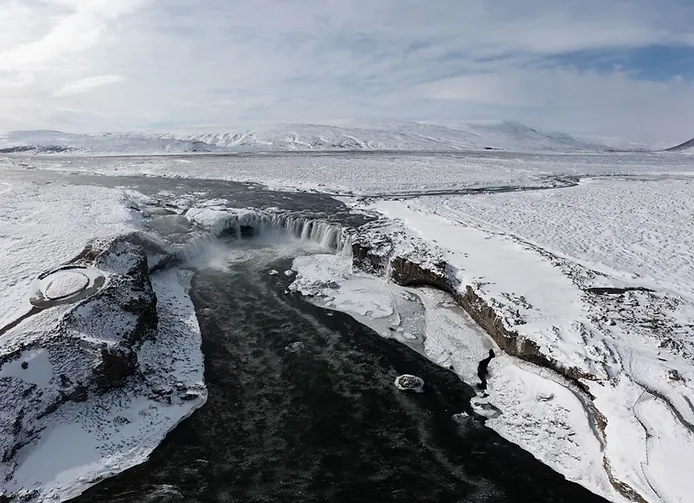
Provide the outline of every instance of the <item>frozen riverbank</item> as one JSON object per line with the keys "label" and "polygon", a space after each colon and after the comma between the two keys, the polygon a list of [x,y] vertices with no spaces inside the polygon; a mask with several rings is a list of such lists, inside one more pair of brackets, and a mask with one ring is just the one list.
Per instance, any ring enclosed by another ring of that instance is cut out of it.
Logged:
{"label": "frozen riverbank", "polygon": [[[374,249],[361,256],[367,263],[377,261],[379,253],[387,263],[402,257],[440,275],[446,286],[472,302],[481,301],[499,317],[487,326],[510,354],[555,370],[560,379],[540,373],[540,381],[519,376],[506,380],[496,368],[505,360],[492,361],[491,393],[484,403],[497,404],[502,413],[487,423],[569,477],[589,487],[591,477],[597,482],[592,489],[615,500],[614,491],[629,499],[641,501],[685,501],[693,489],[681,468],[694,450],[692,407],[691,335],[694,312],[688,284],[675,264],[685,260],[691,270],[687,242],[689,235],[680,231],[692,214],[686,211],[688,183],[681,184],[678,191],[667,191],[669,205],[663,205],[658,189],[667,190],[667,182],[647,182],[607,180],[569,189],[520,194],[432,197],[403,201],[377,201],[368,206],[390,219],[376,234]],[[526,390],[551,389],[553,380],[563,385],[573,383],[583,398],[558,407],[590,427],[594,441],[591,445],[577,446],[576,421],[566,421],[566,434],[556,431],[546,437],[541,433],[563,422],[545,411],[533,419],[532,409],[558,403],[558,393],[531,391],[532,401],[519,400],[524,388],[510,394],[523,414],[517,415],[508,409],[504,415],[503,395],[493,393],[495,376],[507,386],[526,382]],[[597,228],[612,239],[611,249],[593,242],[596,233],[581,235],[577,229]],[[649,221],[638,226],[641,235],[653,236],[649,241],[629,231],[635,215],[649,215]],[[561,202],[571,200],[592,210],[582,218],[579,210]],[[564,450],[576,455],[574,469],[559,454]],[[609,192],[609,219],[599,212]],[[392,247],[381,244],[378,235],[395,237]],[[482,203],[495,206],[486,214],[473,210]],[[652,257],[647,268],[634,269],[643,257]],[[519,225],[501,226],[505,218],[516,219]],[[523,215],[522,200],[536,209]],[[391,273],[398,281],[408,281],[395,268]],[[684,212],[678,217],[672,212],[681,206]],[[544,211],[536,211],[542,204],[548,205]],[[626,237],[634,239],[634,245],[627,244]],[[631,261],[619,257],[626,252]],[[567,249],[574,242],[580,248]]]}

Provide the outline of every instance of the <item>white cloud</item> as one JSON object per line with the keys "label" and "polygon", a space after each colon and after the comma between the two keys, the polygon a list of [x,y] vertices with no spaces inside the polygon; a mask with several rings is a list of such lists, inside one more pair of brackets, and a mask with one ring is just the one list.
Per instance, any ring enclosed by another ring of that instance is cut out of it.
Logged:
{"label": "white cloud", "polygon": [[83,93],[102,87],[125,81],[126,77],[119,75],[102,75],[104,76],[89,77],[72,82],[64,86],[55,93],[54,92],[54,97],[58,97],[69,96]]}
{"label": "white cloud", "polygon": [[[0,28],[6,27],[12,23],[22,22],[25,26],[23,30],[34,31],[34,18],[38,16],[38,23],[46,23],[46,18],[55,20],[51,26],[46,29],[44,33],[33,40],[12,44],[11,40],[5,39],[0,47],[0,72],[10,73],[43,70],[59,63],[62,57],[68,54],[85,51],[95,46],[108,26],[107,22],[134,11],[144,4],[144,0],[120,0],[116,2],[108,2],[100,0],[50,0],[44,4],[33,3],[34,8],[20,7],[14,2],[10,2],[8,6],[0,5],[0,13],[7,9],[8,14]],[[19,27],[15,24],[15,31]]]}
{"label": "white cloud", "polygon": [[[691,82],[650,81],[619,67],[604,72],[567,68],[564,56],[583,51],[598,53],[657,45],[694,47],[694,4],[686,0],[444,0],[433,2],[411,0],[200,0],[193,8],[188,0],[145,1],[141,0],[11,0],[0,4],[0,87],[7,90],[0,94],[0,129],[38,127],[81,130],[139,128],[153,123],[204,124],[246,124],[252,121],[327,121],[333,119],[513,119],[585,132],[601,132],[611,126],[615,135],[654,139],[673,134],[674,125],[684,128],[691,100]],[[97,87],[92,75],[123,75],[132,76],[127,88]],[[635,123],[636,111],[648,102],[648,125]]]}

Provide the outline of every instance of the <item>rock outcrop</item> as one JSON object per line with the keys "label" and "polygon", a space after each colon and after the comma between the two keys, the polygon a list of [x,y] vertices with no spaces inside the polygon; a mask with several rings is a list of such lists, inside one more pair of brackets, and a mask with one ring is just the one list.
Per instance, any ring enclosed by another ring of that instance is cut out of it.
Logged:
{"label": "rock outcrop", "polygon": [[35,438],[40,431],[37,420],[54,412],[68,401],[83,402],[92,394],[99,394],[117,387],[138,373],[137,349],[144,340],[154,336],[157,325],[157,300],[150,281],[146,251],[131,235],[108,240],[92,242],[75,258],[58,270],[88,271],[91,275],[100,275],[99,289],[88,297],[69,304],[46,305],[44,309],[34,309],[31,314],[0,337],[0,454],[3,463],[12,463],[17,451]]}

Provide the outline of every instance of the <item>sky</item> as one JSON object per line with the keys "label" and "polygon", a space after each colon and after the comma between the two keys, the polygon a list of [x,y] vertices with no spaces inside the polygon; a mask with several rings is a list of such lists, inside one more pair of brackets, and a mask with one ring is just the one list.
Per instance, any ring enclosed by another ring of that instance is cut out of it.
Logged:
{"label": "sky", "polygon": [[248,129],[260,124],[287,122],[330,124],[418,120],[435,122],[513,120],[541,128],[629,142],[676,144],[694,136],[694,0],[139,0],[0,0],[0,130],[39,129],[85,132],[186,128]]}

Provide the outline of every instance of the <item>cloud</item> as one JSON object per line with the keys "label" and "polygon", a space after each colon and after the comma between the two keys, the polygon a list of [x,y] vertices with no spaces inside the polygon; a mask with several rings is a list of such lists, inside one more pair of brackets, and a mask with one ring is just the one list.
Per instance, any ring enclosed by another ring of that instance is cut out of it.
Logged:
{"label": "cloud", "polygon": [[423,98],[448,102],[475,102],[508,107],[507,109],[533,108],[536,122],[572,130],[577,133],[611,135],[626,131],[631,138],[637,141],[672,142],[681,138],[683,141],[694,134],[692,119],[694,115],[694,81],[678,77],[665,81],[637,80],[619,68],[604,72],[589,70],[581,71],[571,66],[547,69],[532,69],[486,74],[469,75],[445,79],[418,86],[414,93]]}
{"label": "cloud", "polygon": [[90,91],[101,87],[110,85],[127,80],[124,76],[118,75],[105,75],[101,76],[84,78],[68,84],[64,86],[54,94],[54,97],[59,97],[75,95]]}
{"label": "cloud", "polygon": [[[0,120],[0,128],[38,127],[111,130],[144,127],[152,123],[247,125],[252,122],[297,121],[327,122],[336,119],[420,119],[425,120],[512,119],[574,131],[602,133],[609,126],[615,135],[660,141],[687,122],[692,74],[676,80],[676,73],[653,77],[646,57],[637,65],[619,54],[659,47],[694,57],[694,5],[688,0],[442,0],[433,3],[416,0],[201,0],[192,9],[189,0],[144,1],[140,0],[24,0],[0,3],[0,88],[0,108],[8,111]],[[127,89],[94,84],[92,75],[132,75]],[[648,119],[637,125],[638,109],[648,109]],[[671,66],[672,73],[688,67],[675,61]],[[577,68],[570,66],[577,57],[582,62]]]}
{"label": "cloud", "polygon": [[[34,40],[20,42],[12,47],[11,41],[5,40],[0,50],[0,72],[23,72],[41,70],[60,62],[61,58],[67,54],[85,51],[95,46],[107,28],[109,22],[131,12],[144,5],[144,0],[120,0],[116,2],[108,2],[100,0],[49,0],[44,4],[38,4],[30,0],[29,4],[35,8],[18,7],[15,2],[10,2],[8,6],[0,6],[0,12],[7,8],[8,17],[0,16],[5,19],[0,28],[9,28],[10,23],[20,21],[28,31],[35,31],[34,17],[54,18],[55,22]],[[38,24],[45,23],[45,19],[39,19]]]}

